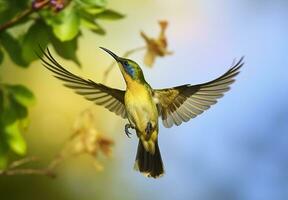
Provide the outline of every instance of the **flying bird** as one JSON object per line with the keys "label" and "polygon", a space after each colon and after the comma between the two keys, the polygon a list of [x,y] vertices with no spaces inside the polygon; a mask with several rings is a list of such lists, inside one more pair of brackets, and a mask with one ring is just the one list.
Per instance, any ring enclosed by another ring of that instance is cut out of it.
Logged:
{"label": "flying bird", "polygon": [[72,89],[79,94],[98,105],[101,105],[125,119],[129,119],[125,127],[125,133],[130,136],[129,128],[135,129],[139,141],[134,168],[149,177],[157,178],[164,174],[164,168],[158,144],[159,122],[159,117],[161,117],[164,126],[169,128],[174,125],[179,126],[182,122],[186,122],[200,114],[214,104],[222,97],[224,93],[230,89],[230,85],[235,81],[235,76],[240,73],[240,69],[244,64],[243,57],[221,76],[209,82],[195,85],[187,84],[175,87],[163,89],[154,89],[148,84],[140,67],[135,61],[126,58],[120,57],[106,48],[99,47],[112,56],[117,62],[126,83],[126,90],[115,89],[93,81],[89,79],[85,79],[74,74],[69,71],[55,60],[47,47],[47,52],[41,49],[44,57],[40,57],[44,66],[53,73],[55,77],[63,81],[65,86]]}

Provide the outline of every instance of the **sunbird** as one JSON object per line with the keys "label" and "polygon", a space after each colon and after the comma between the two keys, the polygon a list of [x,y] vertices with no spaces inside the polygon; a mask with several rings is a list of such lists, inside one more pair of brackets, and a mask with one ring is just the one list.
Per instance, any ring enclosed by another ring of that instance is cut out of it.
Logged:
{"label": "sunbird", "polygon": [[125,119],[127,118],[128,122],[125,126],[125,132],[128,137],[130,136],[129,128],[135,129],[139,141],[134,168],[148,177],[158,178],[164,174],[164,168],[158,144],[159,122],[158,118],[161,117],[163,124],[167,129],[174,125],[179,126],[182,122],[186,122],[200,114],[214,104],[222,97],[224,93],[230,89],[230,85],[235,81],[235,76],[240,73],[240,69],[244,64],[243,57],[236,63],[232,65],[228,71],[221,76],[211,81],[205,83],[194,85],[187,84],[175,87],[163,89],[154,89],[148,84],[140,67],[135,61],[126,58],[120,57],[111,51],[103,47],[99,47],[112,56],[116,61],[118,65],[126,83],[126,90],[115,89],[93,81],[89,79],[85,79],[74,74],[67,70],[54,59],[48,48],[46,52],[42,49],[43,57],[40,57],[44,66],[53,73],[55,77],[63,81],[65,86],[74,90],[79,94],[98,105],[101,105]]}

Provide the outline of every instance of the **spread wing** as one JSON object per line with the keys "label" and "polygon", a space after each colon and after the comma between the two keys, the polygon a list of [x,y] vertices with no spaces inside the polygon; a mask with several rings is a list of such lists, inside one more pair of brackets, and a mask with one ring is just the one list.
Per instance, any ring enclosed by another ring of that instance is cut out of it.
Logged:
{"label": "spread wing", "polygon": [[47,49],[47,53],[41,49],[44,57],[45,58],[39,57],[42,61],[43,66],[45,67],[53,73],[55,77],[63,81],[65,86],[75,90],[75,92],[83,96],[87,99],[94,102],[95,104],[104,106],[109,110],[124,118],[127,117],[124,103],[124,99],[125,91],[120,90],[111,88],[106,86],[102,84],[96,83],[91,80],[87,80],[73,74],[67,70],[56,61],[52,56],[48,48]]}
{"label": "spread wing", "polygon": [[238,62],[231,67],[228,71],[218,78],[209,82],[203,84],[193,85],[184,85],[172,88],[154,90],[154,98],[156,103],[157,103],[159,115],[161,116],[164,126],[168,128],[172,127],[174,123],[177,126],[184,122],[186,122],[200,114],[204,111],[208,109],[212,105],[216,103],[218,99],[222,97],[226,91],[230,90],[230,85],[235,81],[234,79],[236,75],[240,73],[239,69],[244,65],[242,57]]}

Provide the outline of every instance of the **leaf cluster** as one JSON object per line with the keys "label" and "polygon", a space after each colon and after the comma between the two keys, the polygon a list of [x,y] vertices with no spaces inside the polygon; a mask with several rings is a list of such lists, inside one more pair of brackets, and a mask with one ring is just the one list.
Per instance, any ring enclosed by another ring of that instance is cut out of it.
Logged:
{"label": "leaf cluster", "polygon": [[24,155],[26,152],[26,144],[21,133],[27,128],[28,122],[28,107],[34,104],[35,100],[33,93],[25,87],[21,85],[14,85],[2,84],[0,87],[0,169],[6,166],[9,153],[13,152],[19,155]]}
{"label": "leaf cluster", "polygon": [[[118,20],[125,16],[113,10],[107,8],[107,0],[69,0],[63,1],[64,6],[62,10],[57,11],[49,4],[39,9],[36,9],[32,7],[34,1],[28,0],[8,0],[10,1],[0,0],[0,25],[10,20],[16,20],[14,27],[23,27],[20,32],[16,30],[8,30],[0,31],[0,65],[3,60],[5,51],[14,63],[22,67],[27,67],[30,63],[38,58],[35,52],[39,49],[39,45],[43,48],[50,44],[52,44],[54,48],[61,57],[71,60],[79,65],[79,61],[75,52],[76,52],[78,45],[78,40],[83,30],[82,28],[87,29],[99,35],[105,35],[106,31],[98,22],[102,20]],[[20,12],[26,9],[30,9],[30,13],[27,17],[17,19]],[[37,53],[41,55],[41,51]]]}
{"label": "leaf cluster", "polygon": [[[87,29],[99,35],[105,35],[106,31],[98,22],[102,20],[118,20],[125,16],[113,10],[107,8],[107,0],[8,0],[0,0],[0,65],[7,56],[18,66],[23,67],[27,67],[43,53],[39,50],[39,46],[45,49],[48,45],[52,45],[57,53],[63,58],[71,60],[80,65],[76,52],[78,45],[78,41],[82,33],[83,29]],[[33,93],[27,88],[21,85],[11,85],[0,83],[0,169],[5,167],[10,154],[24,155],[26,152],[26,144],[21,133],[27,128],[28,122],[28,108],[35,100]],[[56,6],[62,9],[55,9]]]}

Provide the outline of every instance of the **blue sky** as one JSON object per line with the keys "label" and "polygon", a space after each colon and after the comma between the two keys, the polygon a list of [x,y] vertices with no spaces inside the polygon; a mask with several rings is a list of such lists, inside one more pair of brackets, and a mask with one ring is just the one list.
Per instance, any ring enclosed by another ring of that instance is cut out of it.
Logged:
{"label": "blue sky", "polygon": [[[189,12],[189,5],[181,11],[185,17],[177,27],[182,27],[182,30],[171,30],[172,40],[171,48],[176,51],[175,55],[157,63],[159,66],[152,72],[145,70],[147,78],[154,87],[164,87],[187,83],[198,83],[213,79],[227,70],[233,59],[245,55],[245,65],[232,88],[217,104],[200,116],[186,124],[166,130],[162,125],[160,131],[160,146],[167,172],[166,176],[154,182],[144,179],[136,174],[128,180],[132,182],[132,187],[138,191],[140,199],[158,198],[163,199],[201,199],[205,200],[238,199],[256,200],[275,199],[283,200],[288,198],[288,183],[287,170],[288,158],[287,154],[288,138],[287,134],[288,130],[288,92],[287,88],[288,84],[287,68],[288,60],[287,54],[288,50],[287,2],[280,1],[202,1],[197,3],[199,9],[197,18],[206,24],[196,23],[191,19],[194,14]],[[173,29],[173,20],[178,21],[171,16],[171,29]],[[190,9],[196,1],[191,1]],[[196,33],[204,30],[205,34]],[[180,35],[177,31],[183,31]]]}

